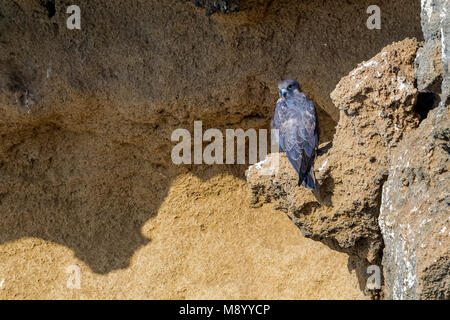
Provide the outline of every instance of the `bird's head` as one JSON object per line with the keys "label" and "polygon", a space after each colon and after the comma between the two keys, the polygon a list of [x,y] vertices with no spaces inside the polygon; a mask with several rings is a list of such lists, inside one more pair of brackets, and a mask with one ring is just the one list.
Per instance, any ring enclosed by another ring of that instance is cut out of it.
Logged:
{"label": "bird's head", "polygon": [[297,92],[300,92],[300,88],[299,83],[295,80],[284,80],[278,83],[278,90],[280,98],[287,98]]}

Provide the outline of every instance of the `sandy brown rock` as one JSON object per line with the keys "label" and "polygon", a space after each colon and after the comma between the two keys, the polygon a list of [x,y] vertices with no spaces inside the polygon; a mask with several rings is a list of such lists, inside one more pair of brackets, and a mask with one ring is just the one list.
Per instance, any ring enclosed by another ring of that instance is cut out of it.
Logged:
{"label": "sandy brown rock", "polygon": [[[181,175],[174,181],[155,218],[147,220],[138,231],[148,242],[133,253],[127,266],[104,275],[96,273],[91,262],[81,259],[68,247],[36,237],[29,237],[2,244],[0,248],[0,281],[4,279],[3,287],[0,291],[0,299],[211,299],[365,299],[357,284],[354,270],[349,270],[347,255],[336,252],[317,242],[304,238],[286,216],[266,206],[259,209],[248,209],[248,200],[245,196],[247,187],[244,181],[231,175],[218,175],[214,172],[205,172],[205,176],[215,176],[205,181],[199,178],[200,172]],[[71,275],[66,273],[67,267],[75,264],[81,268],[81,289],[67,289],[67,282]],[[120,243],[116,243],[117,251],[123,248]]]}
{"label": "sandy brown rock", "polygon": [[383,259],[386,299],[450,299],[450,199],[448,191],[450,186],[449,160],[450,144],[450,116],[448,107],[443,106],[430,112],[429,116],[413,132],[409,133],[394,152],[388,179],[383,187],[383,191],[379,222],[385,245]]}
{"label": "sandy brown rock", "polygon": [[[379,1],[384,13],[382,30],[367,30],[366,25],[368,1],[253,1],[236,13],[224,15],[217,13],[207,18],[204,10],[190,3],[173,0],[105,1],[76,0],[82,11],[81,31],[66,29],[66,8],[71,1],[14,0],[0,2],[0,243],[3,249],[1,258],[8,257],[7,270],[16,270],[16,291],[7,291],[10,297],[57,297],[61,291],[53,291],[53,285],[36,285],[30,274],[39,274],[38,283],[62,275],[50,271],[58,261],[78,261],[93,273],[92,287],[96,288],[98,281],[129,267],[131,257],[142,248],[148,248],[150,239],[141,232],[142,226],[156,218],[173,182],[190,167],[178,168],[172,165],[170,135],[176,127],[191,129],[193,120],[203,120],[204,127],[231,128],[267,128],[276,99],[276,82],[282,77],[295,77],[301,82],[303,90],[317,103],[324,141],[332,139],[339,112],[330,101],[329,94],[341,77],[349,72],[355,64],[374,55],[387,43],[410,36],[421,37],[418,3],[408,1]],[[220,173],[244,179],[242,168],[221,167],[217,173],[196,173],[205,182]],[[168,286],[152,295],[151,287],[135,296],[155,297],[184,296],[175,294],[175,286]],[[186,263],[203,255],[199,249],[191,256],[185,256],[178,262],[183,267],[170,274],[195,272]],[[154,282],[163,286],[172,279],[158,268],[158,279]],[[149,265],[155,259],[165,259],[165,249],[147,255]],[[28,252],[28,243],[50,248]],[[120,296],[127,296],[114,290],[117,281],[105,287]],[[37,261],[44,261],[34,269],[21,270]],[[101,297],[100,292],[94,291],[88,297]],[[242,247],[234,246],[229,252],[241,251]],[[247,221],[249,229],[254,221]],[[122,287],[127,287],[126,276]]]}
{"label": "sandy brown rock", "polygon": [[[381,252],[383,244],[377,220],[380,208],[382,185],[387,178],[391,153],[403,135],[418,125],[418,119],[414,109],[418,92],[414,85],[413,64],[418,44],[412,38],[388,46],[372,59],[362,63],[339,83],[331,95],[333,100],[341,111],[340,120],[332,144],[319,146],[319,155],[315,162],[316,177],[319,183],[319,195],[317,199],[309,190],[296,186],[297,177],[284,155],[280,158],[280,170],[273,176],[260,174],[260,170],[255,165],[249,169],[247,178],[252,190],[254,203],[275,200],[277,208],[283,209],[306,236],[323,242],[338,250],[344,251],[369,264],[380,264]],[[362,279],[366,277],[365,270],[361,270]]]}

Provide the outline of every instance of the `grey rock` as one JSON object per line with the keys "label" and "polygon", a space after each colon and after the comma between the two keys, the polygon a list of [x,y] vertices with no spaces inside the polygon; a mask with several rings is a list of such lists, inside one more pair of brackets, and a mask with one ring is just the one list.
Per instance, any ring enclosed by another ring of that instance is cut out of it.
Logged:
{"label": "grey rock", "polygon": [[449,185],[450,120],[448,107],[442,106],[430,112],[429,116],[420,125],[418,129],[407,135],[394,152],[387,180],[383,187],[382,200],[379,219],[379,224],[384,240],[383,266],[385,282],[385,298],[390,299],[450,299],[450,217],[449,213],[450,197],[448,193]]}
{"label": "grey rock", "polygon": [[447,105],[450,94],[449,79],[449,58],[450,42],[449,44],[450,29],[448,15],[450,8],[450,1],[446,0],[421,0],[421,6],[422,10],[421,15],[421,21],[425,42],[422,48],[419,48],[415,62],[415,74],[418,90],[422,92],[430,92],[440,95],[443,102]]}
{"label": "grey rock", "polygon": [[424,46],[418,51],[416,61],[416,78],[419,91],[431,92],[440,94],[443,75],[442,65],[441,30],[441,21],[440,14],[442,10],[443,0],[421,0],[421,6],[422,10],[421,15],[421,22],[425,40]]}
{"label": "grey rock", "polygon": [[444,74],[442,86],[442,99],[443,103],[447,105],[450,104],[450,16],[449,18],[450,10],[450,1],[446,0],[444,7],[441,13],[441,25],[442,41],[441,39],[442,47],[442,54],[443,74]]}
{"label": "grey rock", "polygon": [[440,40],[434,40],[432,41],[427,41],[422,48],[419,49],[417,55],[415,63],[416,65],[415,76],[417,80],[417,85],[420,92],[430,92],[440,94],[442,85],[443,75],[441,49],[441,44]]}

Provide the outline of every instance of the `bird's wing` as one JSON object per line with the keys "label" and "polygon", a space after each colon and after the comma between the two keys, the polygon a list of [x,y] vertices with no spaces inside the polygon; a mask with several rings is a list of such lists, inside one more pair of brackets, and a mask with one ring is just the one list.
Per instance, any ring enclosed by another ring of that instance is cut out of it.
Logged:
{"label": "bird's wing", "polygon": [[300,176],[307,174],[311,167],[314,160],[314,152],[318,145],[317,122],[314,103],[308,99],[302,93],[277,103],[272,123],[273,128],[279,129],[280,151],[285,151],[289,160]]}
{"label": "bird's wing", "polygon": [[283,137],[284,135],[281,134],[281,129],[285,120],[285,114],[287,111],[287,105],[285,101],[286,100],[279,99],[277,102],[273,117],[271,123],[271,129],[275,129],[280,131],[278,131],[279,134],[275,136],[278,146],[279,146],[279,150],[280,152],[284,152],[286,151],[285,147],[285,143]]}

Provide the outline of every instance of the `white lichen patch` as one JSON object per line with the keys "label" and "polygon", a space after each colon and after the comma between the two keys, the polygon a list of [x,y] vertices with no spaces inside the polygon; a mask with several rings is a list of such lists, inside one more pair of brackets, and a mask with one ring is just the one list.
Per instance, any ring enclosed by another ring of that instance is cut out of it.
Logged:
{"label": "white lichen patch", "polygon": [[424,11],[427,15],[428,20],[430,20],[433,12],[433,9],[432,4],[433,0],[422,0],[421,3],[422,11]]}
{"label": "white lichen patch", "polygon": [[325,167],[328,161],[328,160],[327,158],[319,168],[318,171],[321,172]]}

